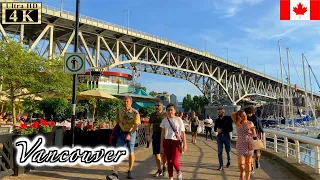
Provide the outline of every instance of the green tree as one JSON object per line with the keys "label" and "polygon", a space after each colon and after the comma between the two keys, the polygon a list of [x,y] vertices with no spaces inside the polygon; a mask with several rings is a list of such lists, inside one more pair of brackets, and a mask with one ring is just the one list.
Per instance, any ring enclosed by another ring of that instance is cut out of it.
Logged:
{"label": "green tree", "polygon": [[208,99],[204,96],[195,96],[193,97],[189,94],[187,94],[187,96],[183,98],[183,101],[182,106],[185,112],[191,111],[195,111],[197,115],[200,115],[205,113],[205,105],[206,107],[209,103]]}
{"label": "green tree", "polygon": [[67,119],[71,114],[71,102],[64,98],[46,98],[42,100],[40,104],[40,108],[42,109],[44,113],[46,118],[49,119],[52,115],[54,120],[59,121]]}
{"label": "green tree", "polygon": [[154,91],[152,91],[148,94],[154,97],[156,97],[158,93]]}
{"label": "green tree", "polygon": [[[118,112],[119,108],[123,107],[123,101],[119,99],[108,99],[104,100],[98,100],[96,107],[96,118],[100,120],[100,119],[110,121],[115,121],[115,118]],[[91,106],[91,112],[93,112],[93,106]]]}
{"label": "green tree", "polygon": [[72,76],[68,75],[63,72],[63,63],[61,60],[53,59],[47,59],[39,56],[34,52],[30,52],[19,43],[12,41],[7,42],[5,41],[0,41],[0,74],[3,78],[2,82],[4,94],[3,91],[1,94],[8,98],[12,105],[12,111],[14,119],[14,124],[16,123],[15,100],[17,98],[32,94],[36,95],[45,92],[49,93],[53,93],[63,95],[70,94],[72,81]]}
{"label": "green tree", "polygon": [[183,98],[182,108],[183,108],[185,112],[190,112],[188,111],[192,110],[193,106],[193,102],[192,97],[190,94],[187,94],[186,97]]}
{"label": "green tree", "polygon": [[151,114],[155,112],[156,112],[156,110],[155,106],[145,106],[147,107],[143,107],[139,109],[139,112],[141,117],[144,118],[150,117]]}
{"label": "green tree", "polygon": [[135,83],[134,87],[136,91],[137,90],[141,89],[144,90],[146,93],[146,87],[141,86],[141,84],[139,83]]}
{"label": "green tree", "polygon": [[320,106],[316,106],[315,109],[320,110]]}

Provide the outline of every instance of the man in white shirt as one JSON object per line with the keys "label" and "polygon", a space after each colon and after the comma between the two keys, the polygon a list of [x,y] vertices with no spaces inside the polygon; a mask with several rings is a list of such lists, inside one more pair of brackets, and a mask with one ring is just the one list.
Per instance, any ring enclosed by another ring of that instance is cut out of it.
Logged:
{"label": "man in white shirt", "polygon": [[209,115],[207,115],[207,119],[204,120],[204,124],[206,133],[206,141],[207,139],[208,135],[208,131],[210,134],[211,140],[213,140],[212,133],[213,121]]}

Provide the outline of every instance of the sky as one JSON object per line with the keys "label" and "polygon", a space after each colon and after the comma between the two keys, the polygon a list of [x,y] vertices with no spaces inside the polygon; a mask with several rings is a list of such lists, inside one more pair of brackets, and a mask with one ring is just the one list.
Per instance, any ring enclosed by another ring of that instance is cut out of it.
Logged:
{"label": "sky", "polygon": [[[291,73],[292,83],[302,87],[303,80],[302,61],[301,53],[304,52],[317,77],[320,77],[320,21],[280,21],[279,12],[279,0],[203,0],[199,1],[187,0],[137,0],[133,1],[127,0],[81,0],[80,14],[127,27],[127,13],[129,9],[129,27],[144,32],[175,41],[198,49],[205,50],[215,55],[226,58],[228,53],[228,59],[236,63],[241,64],[276,78],[280,78],[280,70],[278,42],[280,39],[282,58],[287,68],[286,48],[289,48],[292,57],[291,66]],[[145,73],[141,73],[141,77],[137,81],[147,88],[148,93],[153,90],[158,92],[166,91],[177,96],[180,102],[186,94],[197,95],[201,95],[201,92],[193,85],[187,81],[159,75]],[[75,12],[75,0],[62,0],[62,9]],[[60,8],[60,0],[42,0],[43,4]],[[319,88],[313,78],[313,90],[319,92]],[[309,83],[306,84],[309,90]],[[293,61],[296,67],[296,72]]]}

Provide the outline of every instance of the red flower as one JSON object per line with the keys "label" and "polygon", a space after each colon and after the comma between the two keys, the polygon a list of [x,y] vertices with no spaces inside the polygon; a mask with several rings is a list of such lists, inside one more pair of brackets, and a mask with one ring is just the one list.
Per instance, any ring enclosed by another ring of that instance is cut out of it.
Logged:
{"label": "red flower", "polygon": [[93,125],[89,125],[88,123],[87,128],[88,129],[90,129],[88,130],[93,129]]}
{"label": "red flower", "polygon": [[22,129],[26,129],[27,127],[27,125],[25,124],[20,124],[20,128]]}
{"label": "red flower", "polygon": [[34,124],[33,122],[31,126],[37,129],[39,128],[39,122],[35,121]]}
{"label": "red flower", "polygon": [[50,121],[49,123],[53,129],[55,126],[55,122],[54,121]]}
{"label": "red flower", "polygon": [[41,125],[46,126],[48,124],[44,119],[40,118],[40,121]]}
{"label": "red flower", "polygon": [[81,128],[81,124],[79,123],[75,125],[79,128]]}

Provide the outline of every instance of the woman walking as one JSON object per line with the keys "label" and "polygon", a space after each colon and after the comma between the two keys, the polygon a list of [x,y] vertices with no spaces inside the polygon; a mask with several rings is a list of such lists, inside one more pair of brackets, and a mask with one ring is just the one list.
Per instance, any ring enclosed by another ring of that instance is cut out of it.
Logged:
{"label": "woman walking", "polygon": [[196,144],[197,132],[198,126],[200,125],[200,121],[199,121],[198,117],[197,117],[195,112],[192,112],[191,114],[191,118],[189,124],[190,127],[191,125],[192,139],[192,143]]}
{"label": "woman walking", "polygon": [[[240,180],[250,180],[251,173],[252,167],[251,168],[252,162],[253,150],[249,150],[249,143],[252,139],[256,139],[257,137],[256,131],[253,123],[247,120],[247,117],[245,112],[241,110],[231,114],[231,116],[233,121],[236,125],[238,137],[236,145],[237,152],[238,158],[238,165],[240,172]],[[243,171],[245,170],[246,172]]]}
{"label": "woman walking", "polygon": [[179,158],[181,151],[180,146],[182,143],[182,153],[186,151],[187,149],[185,130],[184,124],[181,118],[175,116],[176,110],[176,106],[171,103],[166,106],[167,116],[167,118],[163,119],[163,120],[160,125],[162,129],[161,134],[161,142],[160,146],[161,148],[161,152],[165,154],[167,161],[168,172],[170,180],[173,180],[173,166],[177,172],[177,176],[178,180],[182,180],[182,174],[180,168]]}

